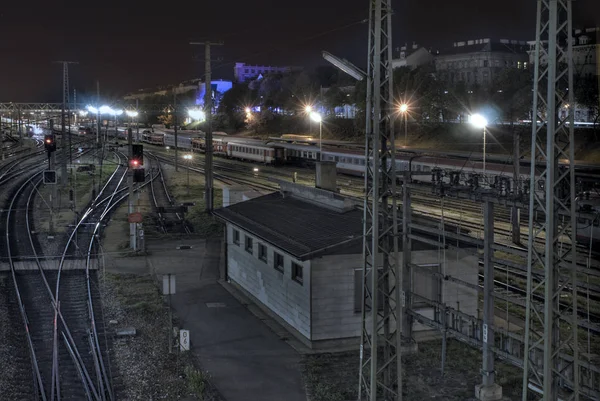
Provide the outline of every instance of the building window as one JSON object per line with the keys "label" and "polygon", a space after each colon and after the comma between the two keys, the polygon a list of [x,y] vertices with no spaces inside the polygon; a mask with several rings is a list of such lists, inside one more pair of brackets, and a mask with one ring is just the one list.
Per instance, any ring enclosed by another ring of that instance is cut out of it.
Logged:
{"label": "building window", "polygon": [[292,279],[297,282],[301,284],[303,283],[303,266],[298,264],[294,262],[292,262]]}
{"label": "building window", "polygon": [[276,270],[283,273],[284,271],[284,256],[276,252],[274,252],[273,267],[274,265],[275,270]]}
{"label": "building window", "polygon": [[521,61],[518,61],[517,66],[518,69],[521,69],[522,68],[522,64]]}
{"label": "building window", "polygon": [[483,62],[483,66],[486,67],[490,66],[489,65],[489,64],[488,60],[484,60]]}
{"label": "building window", "polygon": [[234,229],[233,232],[233,243],[237,245],[241,244],[240,243],[240,233],[239,231]]}
{"label": "building window", "polygon": [[251,237],[247,236],[245,238],[245,249],[248,253],[252,254],[253,252],[253,240]]}
{"label": "building window", "polygon": [[267,261],[267,247],[263,244],[259,243],[258,246],[258,258],[266,263]]}

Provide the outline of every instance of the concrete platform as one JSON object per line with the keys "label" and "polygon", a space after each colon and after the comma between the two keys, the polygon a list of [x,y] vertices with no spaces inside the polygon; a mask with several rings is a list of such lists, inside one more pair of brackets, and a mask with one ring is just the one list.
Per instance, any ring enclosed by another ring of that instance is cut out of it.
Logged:
{"label": "concrete platform", "polygon": [[106,270],[113,273],[152,274],[160,284],[163,274],[176,274],[176,294],[172,296],[172,306],[184,329],[189,329],[191,351],[197,356],[202,368],[209,372],[212,382],[226,401],[270,401],[274,400],[307,401],[300,368],[301,356],[264,322],[255,316],[250,310],[219,283],[219,267],[221,260],[220,239],[212,240],[150,240],[147,244],[148,255],[137,257],[106,257]]}

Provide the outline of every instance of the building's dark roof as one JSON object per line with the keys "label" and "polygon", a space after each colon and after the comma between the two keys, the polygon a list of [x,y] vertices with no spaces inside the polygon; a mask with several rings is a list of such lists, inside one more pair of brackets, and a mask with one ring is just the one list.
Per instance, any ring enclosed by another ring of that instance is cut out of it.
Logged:
{"label": "building's dark roof", "polygon": [[345,212],[338,212],[277,192],[232,205],[228,207],[215,210],[214,214],[223,220],[231,223],[268,242],[301,260],[306,260],[317,253],[321,255],[333,252],[336,248],[354,240],[358,249],[362,250],[362,212],[356,209]]}

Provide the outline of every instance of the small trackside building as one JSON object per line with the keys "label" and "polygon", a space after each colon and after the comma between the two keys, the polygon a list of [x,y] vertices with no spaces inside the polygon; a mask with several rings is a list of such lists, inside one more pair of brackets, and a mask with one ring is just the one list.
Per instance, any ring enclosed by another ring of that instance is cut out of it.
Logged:
{"label": "small trackside building", "polygon": [[[281,191],[231,205],[214,211],[215,215],[226,223],[226,278],[237,288],[252,299],[263,310],[282,324],[297,338],[310,348],[319,349],[358,344],[361,332],[363,215],[354,202],[334,192],[280,181]],[[415,272],[413,279],[414,293],[437,302],[450,302],[453,306],[459,303],[464,313],[477,314],[477,291],[447,282],[436,276]],[[476,285],[478,277],[477,257],[468,252],[447,249],[444,271]],[[440,253],[438,247],[413,241],[412,260],[414,264],[426,266],[425,271],[440,270]],[[415,305],[415,311],[427,317],[431,309],[427,304]],[[417,325],[414,330],[429,330]]]}

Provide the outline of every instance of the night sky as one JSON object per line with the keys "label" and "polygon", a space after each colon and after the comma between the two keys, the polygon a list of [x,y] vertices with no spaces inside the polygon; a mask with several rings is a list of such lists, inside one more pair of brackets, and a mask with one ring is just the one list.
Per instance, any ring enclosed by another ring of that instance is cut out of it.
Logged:
{"label": "night sky", "polygon": [[[325,50],[363,66],[366,62],[367,24],[360,21],[368,17],[369,0],[238,1],[234,0],[160,1],[90,1],[4,0],[0,9],[0,101],[28,102],[41,101],[59,101],[61,97],[62,67],[52,61],[63,60],[79,61],[78,65],[71,66],[71,87],[78,90],[80,100],[95,89],[96,80],[100,81],[102,95],[110,98],[135,89],[170,84],[201,76],[204,70],[202,47],[188,45],[189,41],[223,40],[226,46],[214,48],[213,79],[231,79],[234,62],[312,67],[327,63],[321,59],[320,50]],[[395,0],[394,5],[394,47],[413,42],[436,49],[450,47],[453,41],[487,37],[526,40],[534,39],[536,0],[481,1],[475,0]],[[600,26],[600,0],[578,0],[573,3],[575,27]]]}

